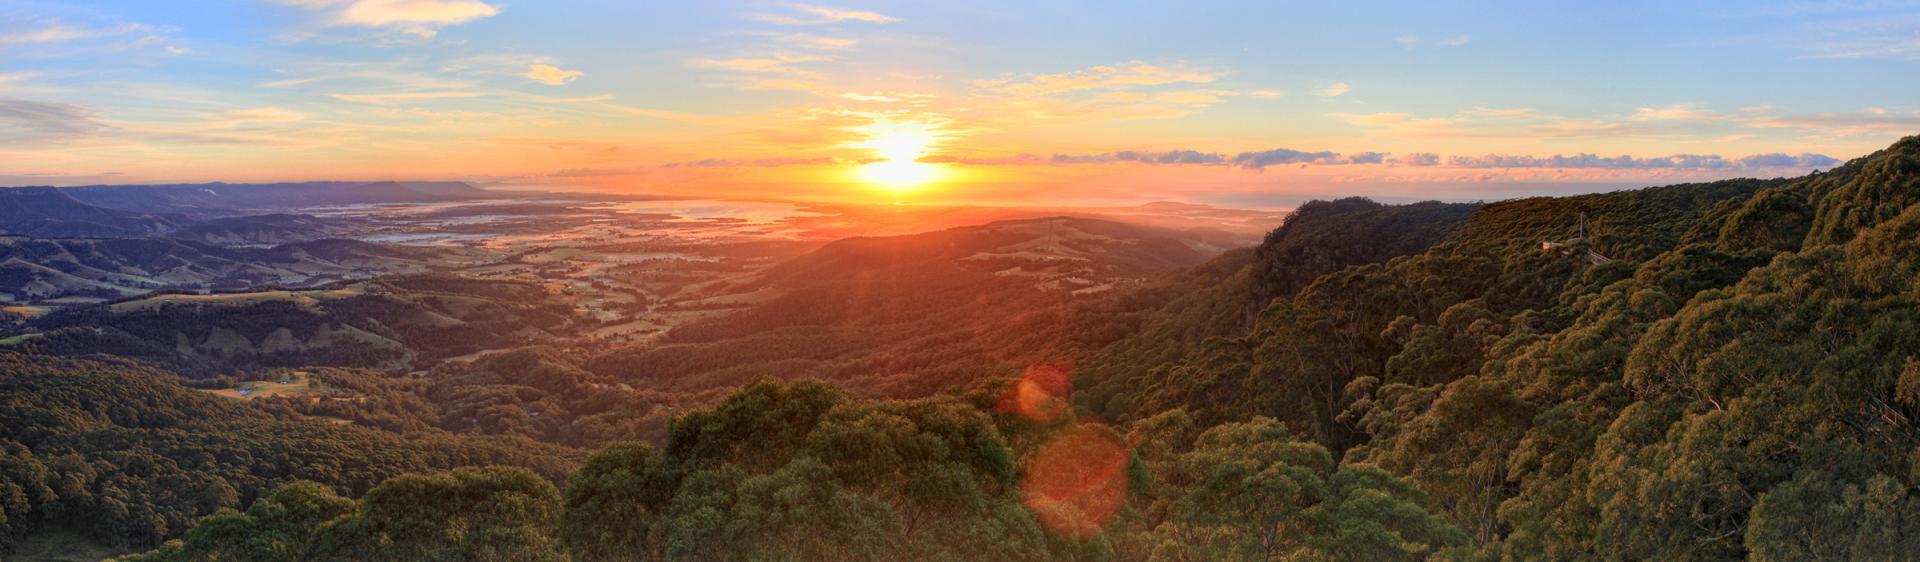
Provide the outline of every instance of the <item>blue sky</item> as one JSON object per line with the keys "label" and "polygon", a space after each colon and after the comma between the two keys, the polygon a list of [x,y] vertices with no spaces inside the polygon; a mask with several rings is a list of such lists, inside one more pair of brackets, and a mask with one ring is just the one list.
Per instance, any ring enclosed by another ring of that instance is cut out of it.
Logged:
{"label": "blue sky", "polygon": [[[11,184],[342,178],[457,178],[516,185],[586,184],[593,188],[859,198],[863,183],[910,182],[937,199],[1119,201],[1145,197],[1272,204],[1343,190],[1393,197],[1467,198],[1610,188],[1737,175],[1790,175],[1868,153],[1920,128],[1920,3],[1896,1],[1646,3],[1376,2],[723,3],[448,0],[271,0],[203,2],[9,2],[0,5],[0,178]],[[883,173],[862,173],[889,159],[901,161]],[[1125,156],[1187,152],[1192,158]]]}

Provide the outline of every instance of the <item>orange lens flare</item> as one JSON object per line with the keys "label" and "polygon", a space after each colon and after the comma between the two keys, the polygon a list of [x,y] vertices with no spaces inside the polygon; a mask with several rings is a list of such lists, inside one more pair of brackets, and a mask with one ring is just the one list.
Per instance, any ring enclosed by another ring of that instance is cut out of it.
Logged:
{"label": "orange lens flare", "polygon": [[1097,534],[1111,522],[1125,501],[1128,483],[1127,478],[1128,449],[1114,432],[1104,426],[1085,424],[1070,428],[1055,438],[1036,453],[1021,484],[1023,502],[1051,532],[1068,537],[1084,537]]}
{"label": "orange lens flare", "polygon": [[1002,396],[996,405],[996,410],[1002,413],[1020,415],[1040,423],[1050,423],[1061,418],[1069,404],[1071,387],[1069,370],[1064,367],[1044,364],[1027,367],[1020,380],[1013,383]]}

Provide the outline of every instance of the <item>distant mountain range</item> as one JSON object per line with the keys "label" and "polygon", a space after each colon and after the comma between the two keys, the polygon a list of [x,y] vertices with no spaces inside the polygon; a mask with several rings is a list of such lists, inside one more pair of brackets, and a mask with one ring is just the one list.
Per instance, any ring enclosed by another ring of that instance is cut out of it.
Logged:
{"label": "distant mountain range", "polygon": [[320,220],[310,216],[290,215],[284,211],[336,206],[470,201],[510,197],[459,182],[308,182],[272,184],[194,184],[137,186],[32,187],[0,188],[0,234],[46,237],[121,237],[154,235],[174,232],[186,239],[212,243],[267,244],[317,239],[328,229]]}

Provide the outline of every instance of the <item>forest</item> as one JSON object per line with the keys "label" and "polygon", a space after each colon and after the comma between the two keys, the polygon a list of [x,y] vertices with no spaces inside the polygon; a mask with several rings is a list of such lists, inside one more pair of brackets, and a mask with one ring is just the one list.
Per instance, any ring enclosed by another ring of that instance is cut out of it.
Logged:
{"label": "forest", "polygon": [[[403,376],[349,365],[302,369],[350,398],[266,398],[238,403],[191,389],[193,378],[126,358],[0,354],[0,549],[47,528],[73,529],[131,552],[125,561],[422,560],[1039,560],[1118,561],[1283,560],[1897,560],[1920,550],[1920,136],[1832,169],[1797,178],[1738,180],[1492,202],[1386,205],[1358,198],[1304,204],[1260,245],[1189,264],[1123,291],[1070,301],[1000,285],[971,305],[951,280],[911,265],[871,282],[941,287],[926,300],[848,301],[853,290],[802,269],[772,270],[820,282],[799,298],[688,331],[670,352],[609,351],[588,357],[560,347],[529,347]],[[893,362],[856,352],[916,317],[943,317],[915,337],[920,354]],[[452,292],[511,289],[424,279],[395,287]],[[813,332],[758,331],[790,317],[812,318]],[[803,307],[802,302],[871,304],[868,308]]]}

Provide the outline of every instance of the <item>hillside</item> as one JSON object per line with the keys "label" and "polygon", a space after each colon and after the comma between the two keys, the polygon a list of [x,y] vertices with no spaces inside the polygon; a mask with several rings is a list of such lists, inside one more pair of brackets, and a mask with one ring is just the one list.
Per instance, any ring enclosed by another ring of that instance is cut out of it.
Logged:
{"label": "hillside", "polygon": [[424,368],[449,357],[552,340],[569,328],[569,308],[537,285],[500,281],[479,281],[430,276],[414,276],[335,284],[307,290],[274,290],[207,294],[158,294],[58,311],[32,320],[3,346],[18,350],[57,355],[88,355],[105,353],[144,360],[200,375],[270,367],[339,366],[405,370]]}
{"label": "hillside", "polygon": [[555,479],[571,469],[575,458],[569,450],[527,441],[464,438],[437,431],[417,431],[404,435],[300,416],[287,411],[253,406],[184,388],[172,374],[122,361],[82,361],[0,352],[0,431],[0,493],[0,549],[25,533],[52,528],[75,532],[108,545],[149,547],[168,537],[179,537],[196,519],[222,508],[243,507],[288,483],[314,481],[357,495],[388,478],[408,472],[492,464],[526,467]]}
{"label": "hillside", "polygon": [[0,292],[9,301],[21,303],[60,300],[78,302],[135,295],[158,289],[237,289],[264,285],[311,286],[339,280],[364,278],[387,273],[422,273],[434,268],[451,255],[449,250],[381,245],[336,239],[285,244],[269,248],[230,248],[155,236],[119,239],[0,237]]}
{"label": "hillside", "polygon": [[61,188],[61,191],[86,204],[112,209],[187,213],[202,217],[247,214],[326,206],[465,201],[502,197],[497,193],[486,191],[461,182],[318,182],[255,184],[104,185]]}
{"label": "hillside", "polygon": [[261,245],[275,245],[309,241],[331,238],[344,231],[340,224],[308,215],[280,213],[276,214],[252,215],[215,219],[192,224],[168,233],[171,238],[222,246]]}
{"label": "hillside", "polygon": [[[1561,198],[1524,199],[1484,205],[1440,244],[1425,252],[1323,276],[1291,298],[1273,300],[1245,336],[1210,339],[1174,360],[1113,379],[1081,379],[1077,402],[1112,419],[1145,419],[1169,408],[1182,408],[1206,423],[1272,415],[1357,463],[1373,464],[1413,479],[1484,553],[1523,559],[1879,559],[1920,539],[1920,529],[1888,519],[1920,505],[1913,479],[1916,357],[1920,356],[1915,225],[1920,221],[1920,138],[1909,139],[1825,173],[1789,180],[1740,180]],[[1590,246],[1614,260],[1599,266],[1540,243],[1573,238],[1581,212],[1589,218]]]}
{"label": "hillside", "polygon": [[1354,197],[1333,201],[1311,201],[1299,207],[1257,247],[1228,254],[1117,303],[1112,321],[1128,328],[1126,337],[1085,358],[1079,365],[1078,377],[1088,380],[1129,380],[1156,366],[1179,358],[1209,338],[1241,335],[1252,328],[1257,314],[1273,299],[1291,296],[1320,276],[1354,266],[1376,263],[1421,252],[1451,235],[1479,205],[1426,202],[1407,205],[1385,205]]}
{"label": "hillside", "polygon": [[675,329],[660,345],[617,350],[589,361],[589,369],[641,387],[681,391],[734,387],[761,376],[814,377],[835,381],[874,396],[917,396],[1074,354],[1081,343],[1075,304],[1141,286],[1149,279],[1205,261],[1209,247],[1180,233],[1095,219],[1058,217],[1000,222],[915,235],[841,240],[773,267],[759,277],[735,282],[727,291],[758,302],[746,310]]}
{"label": "hillside", "polygon": [[22,187],[18,188],[0,188],[0,234],[60,237],[99,237],[148,235],[170,229],[175,221],[140,210],[120,210],[91,205],[74,198],[69,191],[50,187]]}

